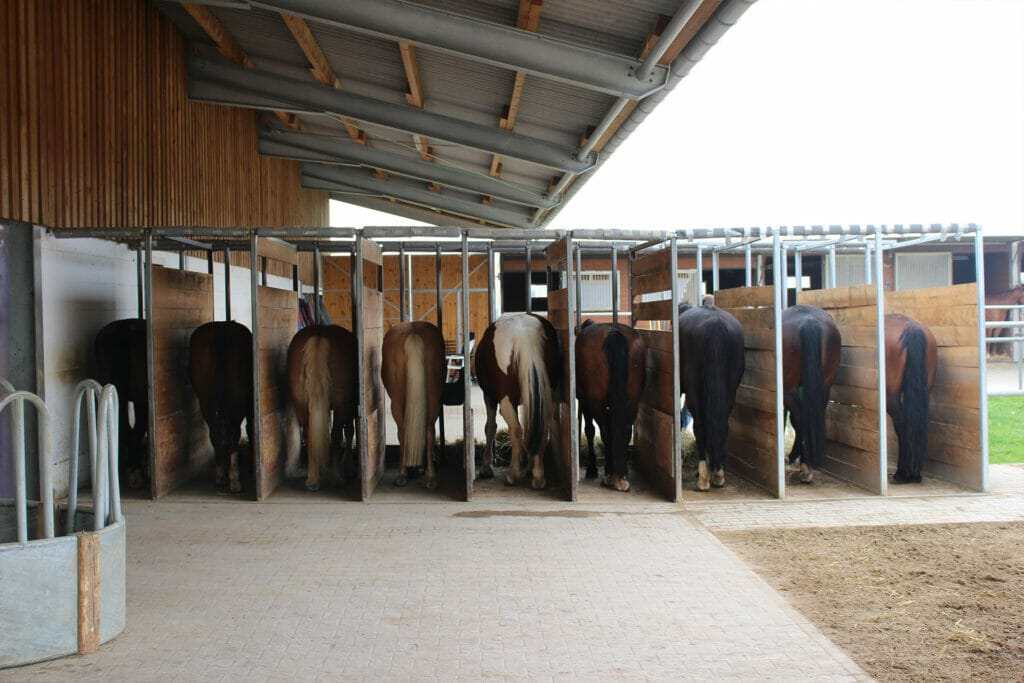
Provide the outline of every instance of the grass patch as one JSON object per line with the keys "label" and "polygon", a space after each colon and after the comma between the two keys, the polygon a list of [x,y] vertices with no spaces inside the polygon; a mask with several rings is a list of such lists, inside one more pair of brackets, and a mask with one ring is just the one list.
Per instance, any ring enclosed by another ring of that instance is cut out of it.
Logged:
{"label": "grass patch", "polygon": [[989,436],[989,455],[990,463],[1024,463],[1024,396],[999,396],[988,398]]}

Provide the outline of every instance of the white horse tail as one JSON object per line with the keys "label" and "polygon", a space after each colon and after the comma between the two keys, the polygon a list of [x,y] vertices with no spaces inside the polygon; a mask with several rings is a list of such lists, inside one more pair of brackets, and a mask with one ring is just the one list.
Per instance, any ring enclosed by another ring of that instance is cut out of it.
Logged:
{"label": "white horse tail", "polygon": [[313,335],[306,342],[303,350],[302,365],[303,384],[307,394],[309,418],[307,439],[308,461],[308,468],[315,481],[327,463],[330,444],[330,408],[331,378],[328,369],[329,339]]}
{"label": "white horse tail", "polygon": [[535,334],[519,340],[517,361],[520,387],[520,402],[523,408],[524,418],[524,441],[528,455],[537,455],[548,426],[548,420],[551,413],[551,388],[544,357],[543,338],[543,327]]}
{"label": "white horse tail", "polygon": [[411,334],[406,337],[404,345],[406,378],[404,418],[402,428],[402,468],[422,465],[426,441],[426,374],[424,346],[423,338],[416,334]]}

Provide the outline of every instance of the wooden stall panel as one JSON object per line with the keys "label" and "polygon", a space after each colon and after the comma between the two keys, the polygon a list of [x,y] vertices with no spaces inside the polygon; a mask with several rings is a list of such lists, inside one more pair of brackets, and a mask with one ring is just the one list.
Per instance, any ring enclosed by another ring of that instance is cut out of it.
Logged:
{"label": "wooden stall panel", "polygon": [[[981,490],[983,465],[981,457],[980,387],[978,335],[977,284],[972,284],[885,293],[885,310],[890,313],[903,313],[928,326],[936,337],[938,352],[936,380],[930,395],[928,452],[924,465],[924,475],[938,477],[975,490]],[[889,450],[891,463],[894,468],[897,452],[892,428],[890,429]]]}
{"label": "wooden stall panel", "polygon": [[362,378],[365,401],[365,414],[361,416],[365,423],[366,448],[361,447],[361,496],[364,501],[369,499],[384,473],[385,465],[385,431],[384,396],[381,375],[381,352],[384,332],[383,325],[384,294],[379,290],[380,277],[377,269],[384,264],[380,247],[371,241],[360,238],[363,274],[361,294],[360,329],[356,332],[362,336],[364,374]]}
{"label": "wooden stall panel", "polygon": [[275,490],[283,478],[287,444],[286,435],[288,427],[286,362],[287,348],[296,330],[297,294],[293,291],[260,286],[257,290],[259,341],[260,394],[257,419],[261,420],[262,430],[262,445],[259,465],[261,473],[257,498],[262,501]]}
{"label": "wooden stall panel", "polygon": [[[557,421],[557,433],[555,437],[554,459],[560,482],[565,492],[565,497],[570,501],[575,501],[578,493],[578,454],[573,447],[571,422],[572,398],[568,394],[570,367],[566,350],[569,329],[569,325],[573,324],[572,315],[568,309],[568,289],[561,289],[548,293],[548,319],[557,330],[563,363],[563,375],[560,379],[561,391],[556,394],[558,412]],[[575,459],[576,467],[572,466]]]}
{"label": "wooden stall panel", "polygon": [[745,370],[736,398],[736,403],[729,419],[729,431],[727,443],[728,469],[776,496],[784,495],[784,480],[780,482],[777,451],[776,393],[774,287],[738,287],[722,290],[715,293],[716,304],[736,317],[744,328]]}
{"label": "wooden stall panel", "polygon": [[214,295],[212,275],[153,266],[154,387],[156,426],[156,466],[152,471],[151,493],[154,498],[159,498],[206,469],[212,469],[213,451],[205,424],[189,380],[188,366],[189,340],[195,328],[212,320]]}
{"label": "wooden stall panel", "polygon": [[884,485],[880,477],[880,439],[878,425],[877,314],[874,285],[860,285],[851,287],[804,291],[799,294],[799,303],[819,307],[831,314],[839,328],[842,339],[842,351],[840,369],[830,394],[831,401],[826,410],[826,450],[822,470],[876,493],[882,493]]}

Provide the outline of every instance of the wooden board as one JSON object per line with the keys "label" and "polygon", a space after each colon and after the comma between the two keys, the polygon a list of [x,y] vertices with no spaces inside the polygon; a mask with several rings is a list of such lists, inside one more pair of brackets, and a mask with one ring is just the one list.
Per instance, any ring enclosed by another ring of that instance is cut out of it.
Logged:
{"label": "wooden board", "polygon": [[202,472],[212,471],[213,450],[199,406],[189,380],[188,365],[188,347],[191,334],[195,328],[213,319],[214,295],[212,275],[154,266],[152,277],[154,348],[153,360],[156,433],[154,437],[155,461],[151,470],[151,496],[159,498]]}
{"label": "wooden board", "polygon": [[[362,379],[365,402],[365,448],[361,448],[361,496],[364,501],[369,499],[383,476],[385,465],[385,437],[384,392],[381,377],[381,354],[383,339],[383,294],[375,288],[365,288],[362,292],[362,319],[359,332],[363,341],[363,375]],[[368,261],[363,267],[373,267]]]}
{"label": "wooden board", "polygon": [[768,286],[758,286],[756,287],[740,287],[720,290],[715,293],[715,302],[717,307],[730,309],[733,314],[737,315],[733,309],[740,309],[750,307],[767,307],[771,309],[774,305],[774,287]]}
{"label": "wooden board", "polygon": [[[575,324],[575,312],[570,309],[568,287],[548,292],[548,319],[557,331],[564,375],[560,379],[561,391],[556,394],[562,398],[557,404],[556,447],[552,449],[559,480],[562,484],[564,499],[573,502],[577,500],[579,485],[579,460],[578,456],[579,430],[575,396],[574,356],[575,350],[569,348],[574,342],[572,328]],[[564,261],[571,250],[565,237],[546,247],[545,258],[550,263],[556,263],[560,260]]]}
{"label": "wooden board", "polygon": [[261,451],[254,460],[257,471],[256,480],[258,484],[257,499],[264,500],[277,488],[283,478],[287,446],[286,436],[288,427],[286,410],[288,389],[286,373],[287,349],[296,331],[297,294],[293,291],[260,286],[257,290],[260,387],[257,410],[262,427]]}
{"label": "wooden board", "polygon": [[673,459],[673,418],[641,401],[638,410],[634,433],[634,461],[636,466],[644,475],[648,482],[668,500],[673,500],[676,494],[675,473]]}

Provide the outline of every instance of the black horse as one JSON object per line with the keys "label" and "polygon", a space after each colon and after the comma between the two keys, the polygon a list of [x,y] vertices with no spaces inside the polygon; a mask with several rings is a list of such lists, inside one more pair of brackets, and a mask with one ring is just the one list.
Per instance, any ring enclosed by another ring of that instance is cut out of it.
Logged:
{"label": "black horse", "polygon": [[733,315],[706,302],[699,307],[683,306],[678,320],[680,350],[680,386],[686,397],[686,407],[693,416],[698,458],[698,490],[707,491],[711,486],[720,487],[725,484],[724,459],[729,417],[735,403],[736,392],[745,370],[744,342],[742,325]]}
{"label": "black horse", "polygon": [[[116,387],[119,398],[119,460],[122,478],[126,477],[128,488],[137,489],[145,486],[148,459],[146,446],[149,422],[149,408],[147,367],[146,322],[139,317],[111,322],[101,329],[95,337],[94,347],[98,379],[102,385],[112,384]],[[129,403],[134,416],[134,424],[130,424],[128,417]]]}

